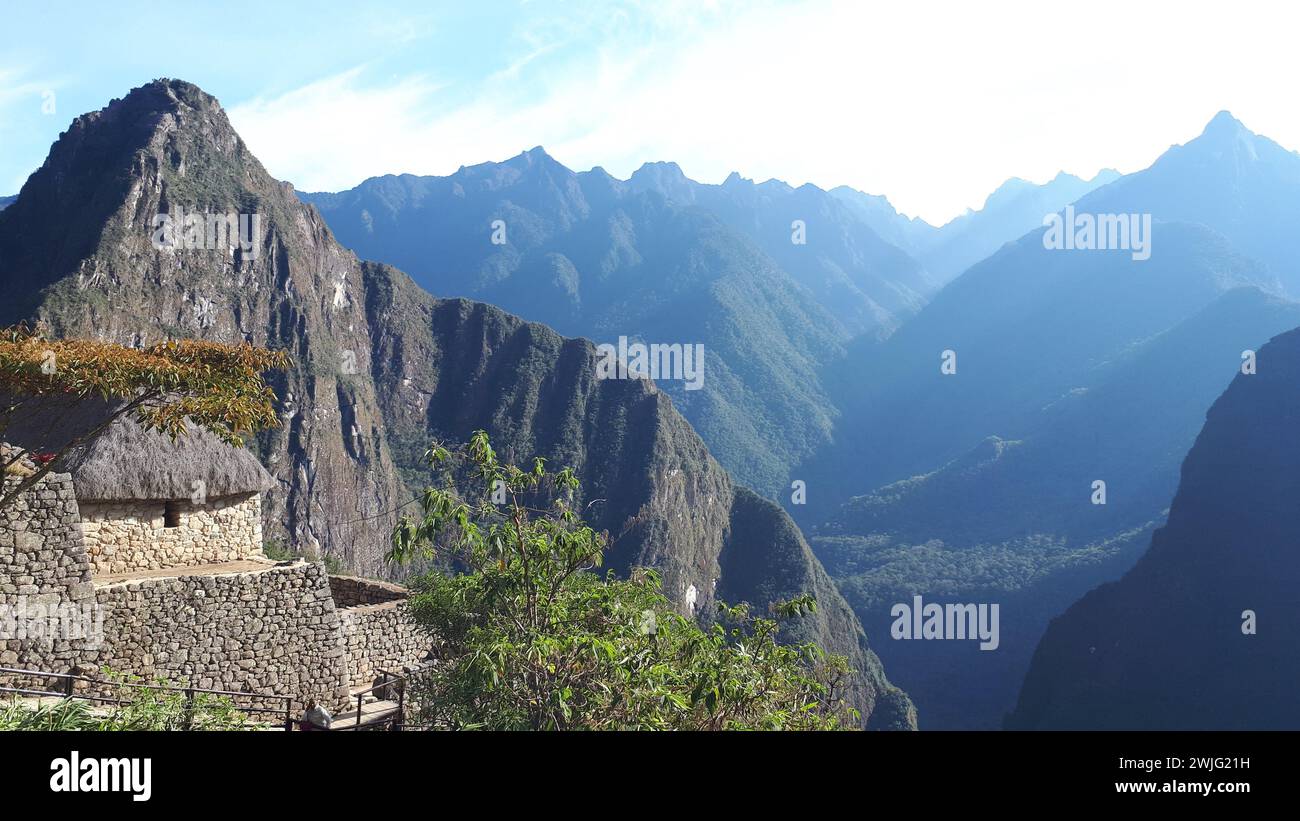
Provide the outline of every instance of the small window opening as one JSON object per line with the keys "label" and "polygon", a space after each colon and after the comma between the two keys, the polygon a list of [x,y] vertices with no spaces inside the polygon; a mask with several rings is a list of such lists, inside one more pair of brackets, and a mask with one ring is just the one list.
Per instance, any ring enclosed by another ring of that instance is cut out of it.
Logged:
{"label": "small window opening", "polygon": [[164,520],[164,528],[176,528],[180,526],[181,522],[181,514],[180,503],[175,501],[169,501],[165,503]]}

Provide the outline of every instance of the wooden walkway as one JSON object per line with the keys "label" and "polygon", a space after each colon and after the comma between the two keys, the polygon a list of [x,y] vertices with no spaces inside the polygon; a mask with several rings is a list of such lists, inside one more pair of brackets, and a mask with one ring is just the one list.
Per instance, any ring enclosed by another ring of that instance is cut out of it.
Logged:
{"label": "wooden walkway", "polygon": [[399,706],[396,701],[382,700],[374,700],[362,703],[359,722],[356,708],[335,716],[329,730],[357,730],[388,729],[388,725],[398,717]]}

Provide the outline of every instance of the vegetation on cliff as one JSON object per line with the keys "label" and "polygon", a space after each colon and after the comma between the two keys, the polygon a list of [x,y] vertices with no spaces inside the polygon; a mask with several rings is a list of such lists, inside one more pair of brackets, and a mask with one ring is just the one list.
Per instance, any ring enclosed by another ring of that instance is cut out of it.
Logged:
{"label": "vegetation on cliff", "polygon": [[[499,462],[486,433],[480,431],[456,454],[436,444],[428,453],[432,464],[447,465],[445,488],[430,487],[421,495],[422,518],[405,517],[394,531],[390,559],[404,562],[418,555],[450,563],[466,572],[429,572],[415,581],[414,616],[442,640],[443,661],[415,684],[420,720],[438,727],[512,730],[639,729],[836,729],[856,727],[860,717],[843,697],[851,671],[845,658],[827,654],[814,643],[778,644],[778,619],[794,619],[816,609],[815,599],[807,595],[773,606],[775,618],[751,617],[748,606],[718,604],[718,618],[703,627],[663,595],[657,572],[638,568],[626,579],[597,573],[611,538],[585,524],[569,501],[579,482],[570,468],[549,473],[539,457],[529,471]],[[466,502],[455,489],[450,468],[463,460],[477,476],[479,498]]]}

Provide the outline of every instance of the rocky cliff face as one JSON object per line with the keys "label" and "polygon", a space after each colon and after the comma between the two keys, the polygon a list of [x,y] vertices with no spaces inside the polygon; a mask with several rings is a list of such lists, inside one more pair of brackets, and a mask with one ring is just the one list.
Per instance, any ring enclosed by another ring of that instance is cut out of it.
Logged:
{"label": "rocky cliff face", "polygon": [[1300,729],[1300,706],[1293,689],[1300,672],[1300,650],[1293,633],[1300,621],[1300,554],[1300,516],[1295,503],[1300,491],[1300,330],[1276,337],[1257,353],[1257,374],[1239,374],[1208,412],[1205,425],[1185,461],[1167,525],[1154,533],[1149,550],[1122,580],[1096,588],[1053,622],[1038,647],[1008,727],[1018,729],[1086,728],[1161,729]]}
{"label": "rocky cliff face", "polygon": [[[504,457],[522,461],[538,455],[579,470],[589,520],[617,537],[610,561],[617,570],[647,564],[662,570],[666,591],[683,609],[693,586],[696,612],[712,608],[716,587],[746,597],[761,610],[775,597],[814,589],[822,609],[797,629],[852,659],[860,672],[853,692],[870,726],[916,726],[907,698],[888,683],[852,612],[834,589],[785,514],[768,502],[744,496],[662,391],[646,381],[596,380],[595,348],[481,303],[435,299],[394,268],[361,262],[337,244],[313,208],[299,203],[288,185],[272,179],[235,134],[216,100],[188,83],[158,80],[73,123],[12,205],[0,213],[0,282],[14,299],[0,306],[0,325],[35,317],[59,335],[93,336],[127,344],[145,344],[174,335],[288,348],[296,364],[274,380],[283,425],[259,437],[258,450],[278,482],[265,503],[267,536],[337,557],[356,573],[378,573],[396,515],[427,477],[419,458],[432,437],[454,442],[483,427]],[[236,247],[195,248],[178,226],[179,247],[158,247],[158,214],[244,215]]]}

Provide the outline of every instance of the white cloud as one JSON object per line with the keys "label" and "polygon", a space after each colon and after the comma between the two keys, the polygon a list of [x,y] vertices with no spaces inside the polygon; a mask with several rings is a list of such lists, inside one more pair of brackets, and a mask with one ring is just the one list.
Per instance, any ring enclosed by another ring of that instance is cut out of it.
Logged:
{"label": "white cloud", "polygon": [[[638,12],[611,14],[584,8],[582,20],[541,27],[516,60],[471,88],[447,86],[417,75],[376,82],[359,68],[274,98],[255,100],[231,109],[232,121],[272,172],[307,190],[339,190],[381,173],[451,173],[462,164],[503,159],[539,143],[576,170],[600,165],[621,178],[647,160],[675,160],[694,178],[716,183],[732,170],[760,180],[775,176],[793,184],[848,185],[889,196],[898,208],[940,222],[979,203],[1008,176],[1044,181],[1063,169],[1088,177],[1102,167],[1141,169],[1170,144],[1191,139],[1220,108],[1229,108],[1249,126],[1292,147],[1300,145],[1300,110],[1288,103],[1300,61],[1290,41],[1298,13],[1287,7],[1217,9],[1196,3],[1093,2],[1084,6],[1017,2],[997,5],[939,2],[881,5],[830,1],[737,9],[725,4],[690,13],[680,5],[651,4],[653,19]],[[583,50],[556,30],[598,30],[600,47]]]}

